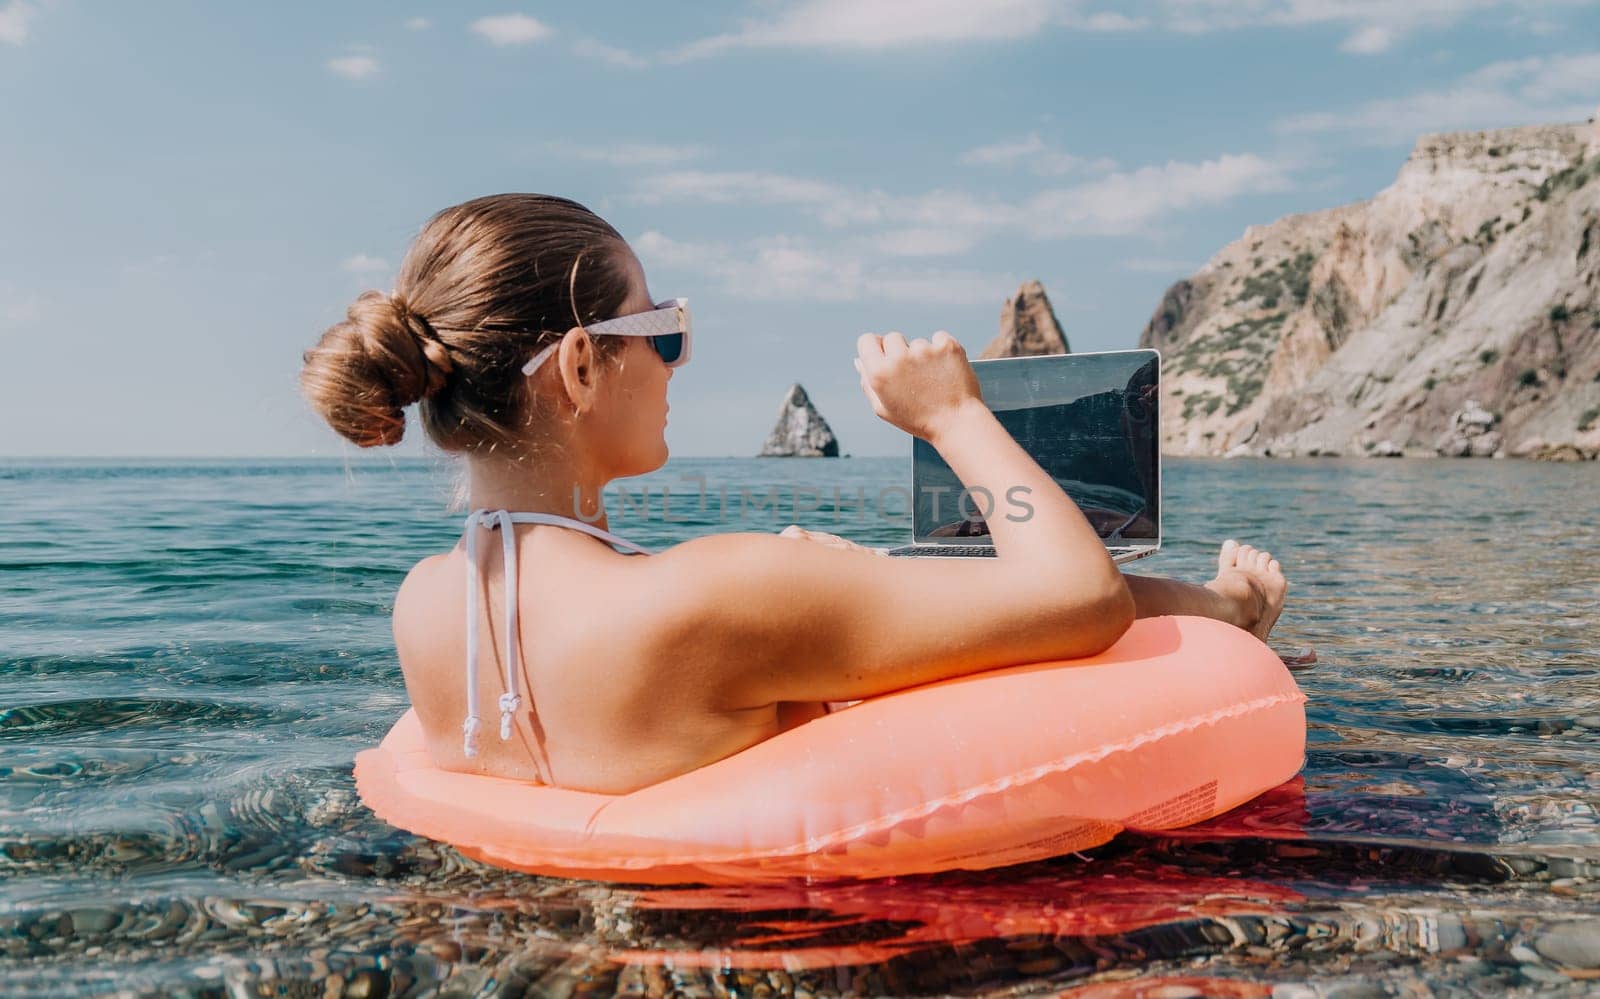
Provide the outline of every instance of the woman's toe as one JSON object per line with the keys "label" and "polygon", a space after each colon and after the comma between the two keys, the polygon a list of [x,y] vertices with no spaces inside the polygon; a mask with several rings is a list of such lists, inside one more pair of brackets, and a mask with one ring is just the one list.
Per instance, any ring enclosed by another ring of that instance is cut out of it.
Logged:
{"label": "woman's toe", "polygon": [[1229,539],[1224,541],[1221,547],[1218,560],[1219,571],[1225,571],[1234,567],[1239,546],[1236,540]]}

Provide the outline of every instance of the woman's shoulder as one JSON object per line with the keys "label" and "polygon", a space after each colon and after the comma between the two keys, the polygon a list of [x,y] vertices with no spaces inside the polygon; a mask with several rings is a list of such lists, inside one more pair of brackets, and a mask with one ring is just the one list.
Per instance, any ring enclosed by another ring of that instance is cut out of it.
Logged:
{"label": "woman's shoulder", "polygon": [[747,565],[753,562],[792,564],[791,555],[805,547],[822,547],[797,545],[795,538],[774,533],[747,531],[707,534],[684,541],[662,551],[651,562],[660,567],[692,566],[702,569],[736,564],[741,560]]}
{"label": "woman's shoulder", "polygon": [[648,577],[647,590],[658,599],[664,592],[679,598],[677,603],[701,601],[721,594],[731,586],[743,587],[774,568],[789,564],[798,547],[793,540],[773,534],[754,532],[731,532],[704,535],[680,542],[646,559],[629,560],[643,569],[640,577]]}
{"label": "woman's shoulder", "polygon": [[407,647],[414,645],[415,633],[419,628],[424,633],[436,630],[441,604],[447,604],[460,587],[456,574],[448,571],[453,568],[453,552],[443,552],[418,560],[403,578],[393,600],[392,625],[394,636],[403,658]]}
{"label": "woman's shoulder", "polygon": [[445,574],[453,560],[454,551],[447,551],[425,557],[415,563],[402,580],[395,597],[395,610],[398,615],[403,604],[408,604],[443,585],[447,578]]}

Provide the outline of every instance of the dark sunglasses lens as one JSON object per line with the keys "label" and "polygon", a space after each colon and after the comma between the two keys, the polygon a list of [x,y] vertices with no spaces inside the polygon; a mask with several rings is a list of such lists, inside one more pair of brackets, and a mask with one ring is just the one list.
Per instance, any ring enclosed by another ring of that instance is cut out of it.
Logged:
{"label": "dark sunglasses lens", "polygon": [[680,333],[660,335],[651,338],[652,345],[663,361],[668,364],[675,363],[682,354],[684,334]]}

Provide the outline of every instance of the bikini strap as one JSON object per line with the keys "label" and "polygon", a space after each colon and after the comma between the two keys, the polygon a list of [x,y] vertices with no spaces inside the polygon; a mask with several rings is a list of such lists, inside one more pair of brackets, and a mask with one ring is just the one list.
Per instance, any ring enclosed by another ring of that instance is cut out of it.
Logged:
{"label": "bikini strap", "polygon": [[482,723],[476,711],[479,642],[477,633],[479,588],[476,527],[500,530],[505,575],[506,615],[505,691],[498,700],[500,719],[499,733],[502,742],[511,738],[513,714],[521,707],[518,632],[517,556],[516,541],[512,525],[518,523],[546,524],[573,528],[629,550],[629,554],[651,554],[645,548],[602,529],[575,519],[552,514],[479,509],[468,515],[465,525],[465,541],[467,568],[466,621],[467,630],[466,673],[467,715],[463,725],[463,753],[470,758],[478,755],[477,735]]}
{"label": "bikini strap", "polygon": [[[616,546],[622,547],[635,554],[653,554],[650,550],[610,532],[583,521],[559,515],[533,512],[509,512],[501,510],[495,514],[505,514],[512,523],[523,523],[544,524],[569,527],[589,534]],[[490,511],[479,511],[486,514]]]}

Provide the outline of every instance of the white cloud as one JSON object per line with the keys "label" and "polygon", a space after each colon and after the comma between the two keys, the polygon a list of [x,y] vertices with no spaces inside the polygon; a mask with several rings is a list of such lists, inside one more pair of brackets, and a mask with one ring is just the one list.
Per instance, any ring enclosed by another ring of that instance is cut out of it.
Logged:
{"label": "white cloud", "polygon": [[1153,4],[1164,26],[1172,30],[1195,33],[1255,28],[1265,25],[1280,27],[1326,26],[1350,31],[1338,48],[1350,54],[1369,55],[1387,52],[1406,38],[1424,31],[1445,29],[1474,16],[1494,16],[1502,25],[1523,30],[1536,30],[1526,12],[1556,14],[1555,7],[1573,8],[1589,5],[1593,0],[1568,0],[1559,4],[1545,0],[1158,0]]}
{"label": "white cloud", "polygon": [[1045,176],[1058,176],[1078,170],[1108,170],[1116,168],[1115,161],[1105,158],[1090,159],[1065,152],[1046,143],[1035,131],[1022,139],[1001,142],[972,149],[962,156],[961,160],[964,164],[1009,167],[1021,164],[1037,174]]}
{"label": "white cloud", "polygon": [[812,208],[826,225],[835,226],[880,220],[883,215],[883,205],[888,197],[880,192],[858,193],[831,183],[766,172],[746,172],[676,171],[644,179],[635,185],[635,199],[648,203],[672,201],[694,201],[725,204],[793,205]]}
{"label": "white cloud", "polygon": [[1040,192],[1020,206],[1019,220],[1023,228],[1038,238],[1060,238],[1091,235],[1132,235],[1147,231],[1155,223],[1179,211],[1226,202],[1245,195],[1286,190],[1292,186],[1285,165],[1251,154],[1230,154],[1197,163],[1175,161],[1112,174],[1082,184]]}
{"label": "white cloud", "polygon": [[1518,26],[1525,28],[1531,34],[1542,36],[1554,35],[1563,30],[1563,25],[1555,21],[1539,18],[1526,18],[1518,21]]}
{"label": "white cloud", "polygon": [[1236,29],[1262,25],[1291,26],[1325,24],[1357,27],[1384,26],[1399,30],[1421,27],[1445,27],[1473,12],[1508,5],[1502,0],[1319,0],[1161,0],[1160,7],[1174,30],[1193,32]]}
{"label": "white cloud", "polygon": [[[642,179],[634,185],[633,199],[648,202],[687,202],[791,208],[843,233],[826,246],[802,236],[782,235],[740,242],[682,242],[651,229],[631,242],[647,269],[663,267],[690,272],[716,284],[729,296],[774,301],[890,299],[954,304],[999,303],[1018,283],[1014,275],[916,264],[920,260],[966,253],[984,239],[1002,235],[1045,240],[1102,235],[1141,235],[1169,225],[1173,214],[1259,192],[1289,187],[1288,167],[1252,154],[1236,154],[1199,162],[1169,162],[1050,188],[1017,201],[956,190],[938,189],[915,195],[897,195],[782,174],[759,172],[674,171]],[[1163,262],[1168,270],[1183,270],[1185,265]]]}
{"label": "white cloud", "polygon": [[21,45],[27,40],[29,32],[29,22],[34,12],[31,6],[18,0],[14,0],[0,10],[0,41],[14,45]]}
{"label": "white cloud", "polygon": [[698,159],[708,154],[702,146],[641,143],[627,143],[598,146],[589,146],[562,140],[546,142],[543,148],[556,155],[622,167],[666,167]]}
{"label": "white cloud", "polygon": [[375,57],[365,54],[353,54],[329,59],[326,66],[331,72],[351,80],[365,80],[374,76],[380,71],[380,64]]}
{"label": "white cloud", "polygon": [[889,222],[927,228],[958,229],[981,235],[1004,227],[1014,220],[1015,210],[1009,203],[993,197],[976,195],[960,190],[939,189],[919,195],[885,198],[880,211]]}
{"label": "white cloud", "polygon": [[991,165],[1010,165],[1022,158],[1036,156],[1043,152],[1045,148],[1042,138],[1036,133],[1031,133],[1026,139],[1002,142],[972,149],[962,157],[962,162],[968,164]]}
{"label": "white cloud", "polygon": [[1393,30],[1387,26],[1374,24],[1361,28],[1347,38],[1339,47],[1341,51],[1356,54],[1377,54],[1388,50],[1393,44],[1395,39]]}
{"label": "white cloud", "polygon": [[1279,121],[1278,130],[1291,133],[1350,133],[1369,143],[1411,143],[1421,133],[1563,121],[1581,121],[1592,113],[1600,85],[1600,51],[1571,55],[1531,58],[1493,63],[1465,76],[1447,88],[1367,102],[1351,110],[1300,114]]}
{"label": "white cloud", "polygon": [[1228,201],[1252,193],[1286,190],[1290,185],[1288,166],[1253,154],[1235,154],[1197,163],[1177,162],[1112,173],[1078,183],[1046,189],[1017,202],[944,188],[912,196],[892,195],[880,190],[856,190],[827,182],[764,172],[674,171],[643,179],[635,184],[634,199],[652,204],[671,201],[797,207],[829,227],[888,225],[893,228],[872,238],[881,252],[903,255],[933,255],[937,252],[961,252],[987,236],[1010,230],[1040,239],[1140,234],[1174,212]]}
{"label": "white cloud", "polygon": [[738,30],[703,39],[679,50],[675,60],[692,59],[740,47],[814,47],[873,51],[932,44],[1011,40],[1035,34],[1063,9],[1063,0],[805,0],[790,4],[771,19],[746,21]]}
{"label": "white cloud", "polygon": [[[1534,31],[1528,12],[1538,14],[1537,24],[1549,25],[1553,7],[1585,7],[1593,0],[1566,0],[1558,5],[1545,0],[1136,0],[1112,5],[1104,0],[766,0],[756,5],[764,14],[744,20],[736,29],[695,41],[664,57],[665,62],[681,62],[742,48],[815,48],[839,50],[878,51],[932,45],[986,43],[1025,39],[1052,27],[1082,32],[1126,32],[1143,30],[1198,33],[1277,27],[1323,26],[1345,34],[1339,49],[1359,56],[1383,53],[1420,31],[1446,29],[1470,17],[1494,15],[1507,27]],[[616,49],[620,64],[637,65],[644,60]],[[1093,9],[1097,2],[1111,9]]]}
{"label": "white cloud", "polygon": [[469,28],[496,46],[522,45],[542,40],[552,35],[554,31],[543,23],[528,15],[514,13],[484,17],[473,21]]}
{"label": "white cloud", "polygon": [[582,58],[594,60],[614,67],[637,70],[651,66],[651,60],[632,53],[625,49],[607,44],[591,39],[584,38],[573,42],[573,52]]}
{"label": "white cloud", "polygon": [[413,17],[404,21],[404,25],[408,30],[417,31],[428,30],[431,26],[431,22],[428,18],[422,17]]}
{"label": "white cloud", "polygon": [[1525,78],[1520,90],[1521,96],[1528,100],[1538,102],[1589,97],[1591,104],[1600,98],[1600,51],[1530,60],[1506,64],[1523,71]]}
{"label": "white cloud", "polygon": [[973,247],[980,235],[970,229],[927,227],[911,227],[887,231],[870,238],[867,244],[879,253],[900,257],[944,256],[965,252]]}
{"label": "white cloud", "polygon": [[1018,282],[1013,276],[964,270],[908,268],[874,261],[869,256],[838,247],[820,248],[803,239],[785,235],[762,238],[742,244],[679,242],[651,229],[630,242],[647,269],[657,267],[687,271],[711,278],[728,296],[761,301],[855,301],[865,299],[947,304],[1000,303]]}
{"label": "white cloud", "polygon": [[357,253],[342,261],[340,265],[341,270],[356,274],[370,274],[387,272],[390,268],[389,263],[384,259],[368,255],[364,253]]}
{"label": "white cloud", "polygon": [[1114,32],[1138,30],[1149,26],[1150,20],[1144,17],[1132,17],[1118,12],[1098,12],[1075,19],[1069,19],[1065,23],[1083,30],[1101,32]]}

